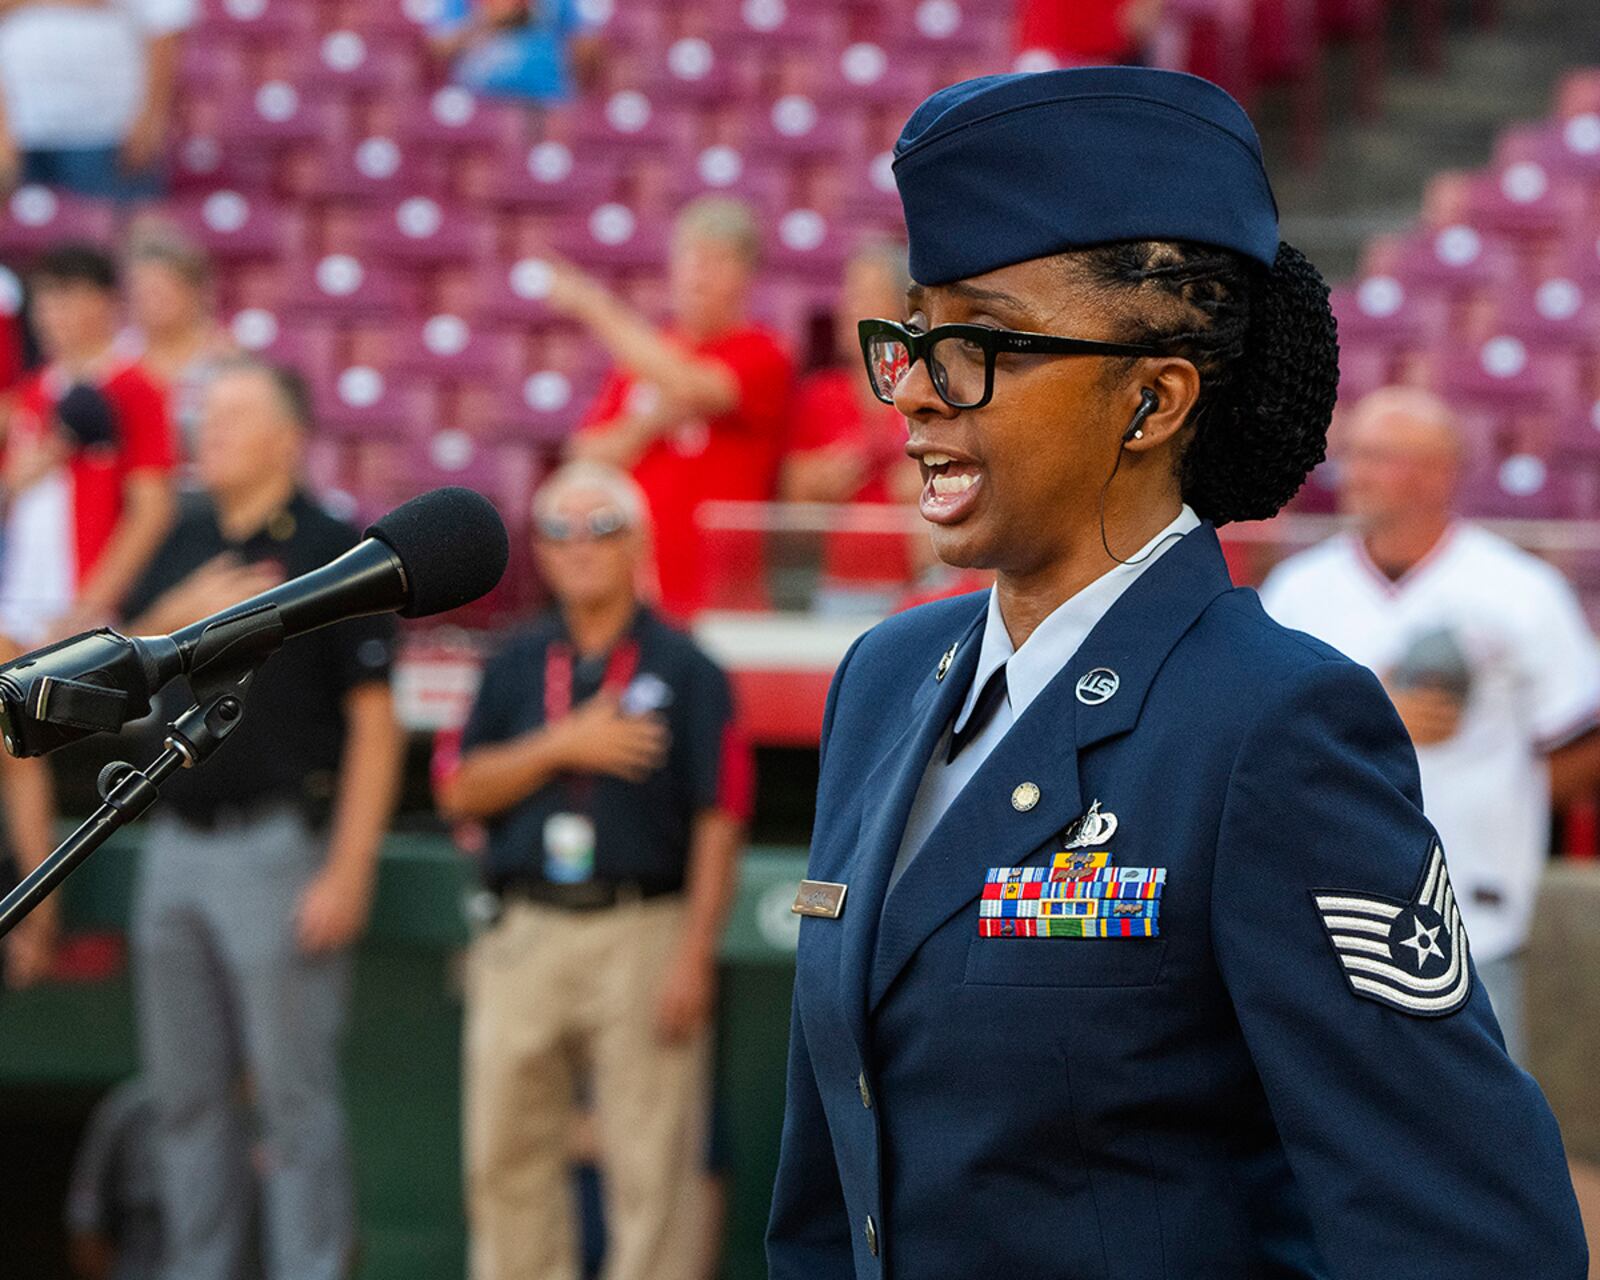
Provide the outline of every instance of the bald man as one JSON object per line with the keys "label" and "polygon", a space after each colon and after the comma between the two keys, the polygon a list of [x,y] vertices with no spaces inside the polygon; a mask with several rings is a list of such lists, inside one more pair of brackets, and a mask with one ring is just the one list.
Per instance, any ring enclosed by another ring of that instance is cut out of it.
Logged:
{"label": "bald man", "polygon": [[1441,399],[1421,389],[1394,387],[1376,391],[1358,403],[1344,425],[1339,453],[1341,505],[1349,530],[1279,565],[1262,588],[1263,603],[1275,618],[1332,644],[1379,674],[1411,735],[1421,771],[1424,808],[1443,842],[1480,977],[1489,992],[1513,1057],[1523,1057],[1521,957],[1548,848],[1551,801],[1594,788],[1600,754],[1600,655],[1573,590],[1553,567],[1454,514],[1455,499],[1468,458],[1452,412]]}

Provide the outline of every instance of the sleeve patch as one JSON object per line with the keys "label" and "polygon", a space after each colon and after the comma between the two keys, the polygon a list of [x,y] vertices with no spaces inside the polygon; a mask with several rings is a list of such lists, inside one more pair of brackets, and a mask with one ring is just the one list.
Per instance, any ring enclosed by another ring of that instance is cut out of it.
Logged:
{"label": "sleeve patch", "polygon": [[1343,890],[1313,890],[1311,897],[1351,993],[1416,1016],[1441,1017],[1457,1012],[1469,998],[1471,983],[1468,944],[1440,846],[1435,842],[1411,900],[1403,901]]}

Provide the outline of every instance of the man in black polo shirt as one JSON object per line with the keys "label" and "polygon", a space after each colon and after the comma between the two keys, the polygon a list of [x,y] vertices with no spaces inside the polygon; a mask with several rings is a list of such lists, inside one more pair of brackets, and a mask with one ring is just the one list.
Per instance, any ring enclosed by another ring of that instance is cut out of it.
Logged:
{"label": "man in black polo shirt", "polygon": [[[349,621],[292,639],[259,670],[240,726],[203,767],[173,775],[149,828],[133,925],[141,1048],[153,1102],[172,1280],[235,1280],[252,1249],[247,1128],[237,1110],[241,1073],[248,1073],[259,1118],[264,1165],[261,1202],[269,1280],[341,1280],[349,1271],[355,1211],[338,1089],[337,1044],[345,1006],[350,946],[365,923],[378,852],[397,792],[401,740],[387,687],[394,628],[387,617]],[[303,384],[286,371],[242,359],[222,367],[207,391],[197,441],[196,470],[202,486],[125,605],[133,633],[167,633],[334,558],[357,543],[357,532],[320,509],[299,487],[309,416]],[[168,690],[159,711],[164,721],[187,705],[188,690]]]}
{"label": "man in black polo shirt", "polygon": [[488,822],[487,881],[503,902],[499,920],[473,947],[467,1036],[466,1153],[474,1280],[569,1280],[578,1274],[566,1141],[580,1071],[589,1081],[603,1172],[610,1280],[690,1280],[703,1239],[694,1201],[703,1167],[716,947],[733,890],[752,784],[750,757],[735,729],[727,678],[690,640],[637,601],[635,586],[644,553],[641,494],[627,475],[596,463],[573,463],[554,474],[536,498],[536,551],[559,607],[514,638],[490,664],[464,734],[460,767],[440,785],[440,805],[447,816]]}

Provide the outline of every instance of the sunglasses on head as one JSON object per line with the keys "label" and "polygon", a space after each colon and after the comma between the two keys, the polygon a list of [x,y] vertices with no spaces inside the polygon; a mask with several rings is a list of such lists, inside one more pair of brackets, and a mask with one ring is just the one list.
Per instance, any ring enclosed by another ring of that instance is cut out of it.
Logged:
{"label": "sunglasses on head", "polygon": [[626,530],[629,524],[623,513],[615,508],[600,508],[582,517],[542,516],[537,523],[540,536],[543,540],[555,543],[565,543],[583,540],[601,540],[612,537]]}

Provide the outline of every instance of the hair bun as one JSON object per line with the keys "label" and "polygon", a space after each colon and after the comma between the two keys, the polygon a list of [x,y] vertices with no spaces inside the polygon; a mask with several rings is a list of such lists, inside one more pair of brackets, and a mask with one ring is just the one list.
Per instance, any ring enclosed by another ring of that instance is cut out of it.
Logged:
{"label": "hair bun", "polygon": [[1300,488],[1306,476],[1326,456],[1326,441],[1339,381],[1337,332],[1327,285],[1315,266],[1291,244],[1280,243],[1272,270],[1258,275],[1242,357],[1231,376],[1225,404],[1214,405],[1184,461],[1184,496],[1197,513],[1219,525],[1236,520],[1266,519],[1276,514]]}

